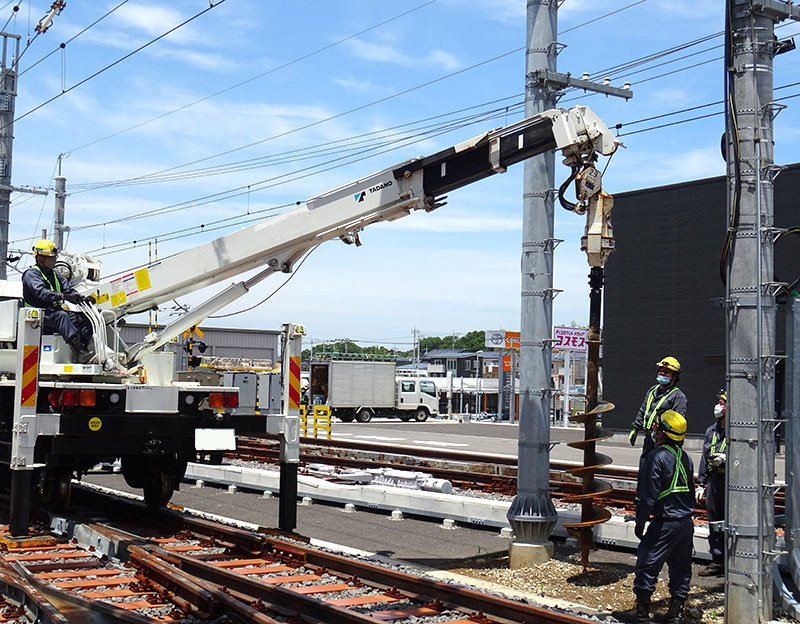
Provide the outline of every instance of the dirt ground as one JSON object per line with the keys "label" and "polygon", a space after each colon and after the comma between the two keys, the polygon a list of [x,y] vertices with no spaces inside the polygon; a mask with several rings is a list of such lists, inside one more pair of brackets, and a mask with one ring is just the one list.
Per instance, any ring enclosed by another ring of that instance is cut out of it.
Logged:
{"label": "dirt ground", "polygon": [[[584,574],[578,551],[557,542],[554,556],[549,562],[540,566],[510,571],[508,557],[505,553],[498,553],[470,562],[468,567],[454,567],[450,571],[536,595],[563,600],[587,606],[604,614],[612,615],[622,621],[628,620],[634,603],[633,578],[635,555],[629,552],[602,550],[591,554],[589,570]],[[697,573],[704,565],[694,565],[692,587],[683,620],[685,624],[724,624],[724,585],[722,577],[700,577]],[[653,600],[654,622],[666,612],[669,600],[666,567],[662,572]],[[776,610],[775,618],[784,621],[795,622]]]}

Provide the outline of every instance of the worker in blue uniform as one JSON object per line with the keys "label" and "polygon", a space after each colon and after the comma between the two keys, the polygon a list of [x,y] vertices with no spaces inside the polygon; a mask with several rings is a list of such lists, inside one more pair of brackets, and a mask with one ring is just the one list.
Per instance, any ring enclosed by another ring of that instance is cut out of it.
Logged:
{"label": "worker in blue uniform", "polygon": [[687,398],[677,385],[680,377],[681,365],[675,357],[669,356],[664,358],[657,363],[657,369],[656,384],[647,390],[643,402],[632,424],[629,436],[630,446],[635,446],[637,438],[640,432],[644,433],[643,447],[639,462],[640,471],[647,455],[655,446],[651,431],[656,418],[661,413],[670,409],[683,415],[687,414]]}
{"label": "worker in blue uniform", "polygon": [[[714,408],[715,422],[707,428],[698,473],[696,496],[696,503],[701,504],[705,501],[709,523],[723,520],[725,511],[725,476],[727,441],[725,433],[727,394],[724,389],[717,394],[717,403]],[[723,533],[709,527],[708,540],[712,561],[707,567],[699,572],[699,576],[720,576],[724,574],[724,548]]]}
{"label": "worker in blue uniform", "polygon": [[641,540],[637,552],[634,585],[635,600],[634,613],[639,622],[649,622],[650,602],[660,572],[665,562],[668,566],[670,601],[665,621],[668,624],[680,624],[684,603],[688,597],[692,572],[691,563],[694,527],[693,523],[694,499],[693,461],[682,448],[687,426],[685,417],[672,409],[656,415],[653,425],[654,449],[647,456],[638,478],[638,498],[635,520],[635,535]]}
{"label": "worker in blue uniform", "polygon": [[63,309],[64,301],[74,304],[95,302],[91,298],[82,296],[72,287],[67,279],[60,277],[54,270],[58,255],[58,249],[52,241],[41,238],[34,247],[35,264],[24,272],[22,279],[23,293],[23,302],[26,307],[36,307],[44,310],[43,329],[60,334],[71,348],[76,362],[87,363],[93,355],[86,349],[92,334],[91,325],[84,315],[76,312]]}

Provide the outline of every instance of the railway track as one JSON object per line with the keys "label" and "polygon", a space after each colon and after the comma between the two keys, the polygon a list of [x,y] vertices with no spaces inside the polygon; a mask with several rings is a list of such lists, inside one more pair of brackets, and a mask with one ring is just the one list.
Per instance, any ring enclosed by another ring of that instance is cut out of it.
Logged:
{"label": "railway track", "polygon": [[[144,506],[77,487],[79,503],[74,514],[58,523],[71,529],[67,535],[41,535],[21,540],[5,537],[6,548],[0,555],[0,581],[28,588],[32,598],[22,602],[6,597],[5,609],[0,601],[0,621],[37,621],[34,612],[48,611],[63,619],[39,619],[48,622],[84,621],[125,622],[216,621],[223,616],[235,616],[243,621],[270,624],[284,621],[333,624],[426,622],[444,624],[586,624],[585,619],[430,579],[367,561],[349,558],[312,547],[299,536],[286,537],[248,531],[195,517],[176,509],[153,512]],[[90,509],[103,509],[102,519]]]}
{"label": "railway track", "polygon": [[[301,438],[300,461],[305,464],[322,463],[344,467],[363,468],[389,467],[406,470],[422,470],[437,478],[449,480],[454,486],[467,490],[478,490],[513,496],[516,492],[516,457],[485,455],[438,449],[432,450],[415,447],[390,447],[384,444],[310,438]],[[596,476],[612,483],[614,489],[607,495],[597,500],[624,513],[633,511],[636,488],[637,470],[625,467],[603,466],[596,471]],[[227,456],[238,459],[277,463],[278,451],[274,436],[264,435],[240,436],[237,441],[237,452]],[[565,471],[580,464],[576,462],[551,461],[550,486],[554,498],[565,497],[581,492],[581,481]],[[776,513],[784,513],[785,492],[779,491],[776,495]],[[698,520],[705,521],[707,516],[705,507],[697,507],[694,514]]]}

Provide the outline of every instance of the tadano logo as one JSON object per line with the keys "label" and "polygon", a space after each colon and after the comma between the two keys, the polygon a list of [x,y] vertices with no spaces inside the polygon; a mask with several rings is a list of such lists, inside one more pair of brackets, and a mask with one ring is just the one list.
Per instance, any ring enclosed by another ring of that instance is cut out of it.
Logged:
{"label": "tadano logo", "polygon": [[354,194],[354,198],[357,203],[364,201],[366,196],[367,192],[374,193],[386,188],[391,187],[393,183],[392,180],[388,180],[383,182],[364,191],[359,192]]}

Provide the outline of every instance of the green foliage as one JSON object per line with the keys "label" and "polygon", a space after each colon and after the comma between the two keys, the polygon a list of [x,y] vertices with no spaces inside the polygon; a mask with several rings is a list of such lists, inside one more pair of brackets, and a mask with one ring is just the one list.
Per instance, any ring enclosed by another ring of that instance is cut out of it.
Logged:
{"label": "green foliage", "polygon": [[482,330],[474,330],[461,337],[456,342],[456,346],[468,352],[476,352],[480,350],[485,350],[485,332]]}
{"label": "green foliage", "polygon": [[[339,341],[313,344],[313,358],[337,356],[370,357],[414,357],[414,349],[399,350],[378,345],[362,347],[351,341],[346,339]],[[472,353],[482,350],[488,350],[485,346],[485,332],[481,330],[473,330],[462,336],[451,335],[440,337],[430,336],[419,339],[419,353],[424,356],[428,352],[435,349],[459,349]],[[312,355],[310,349],[303,349],[302,358],[307,359]]]}

